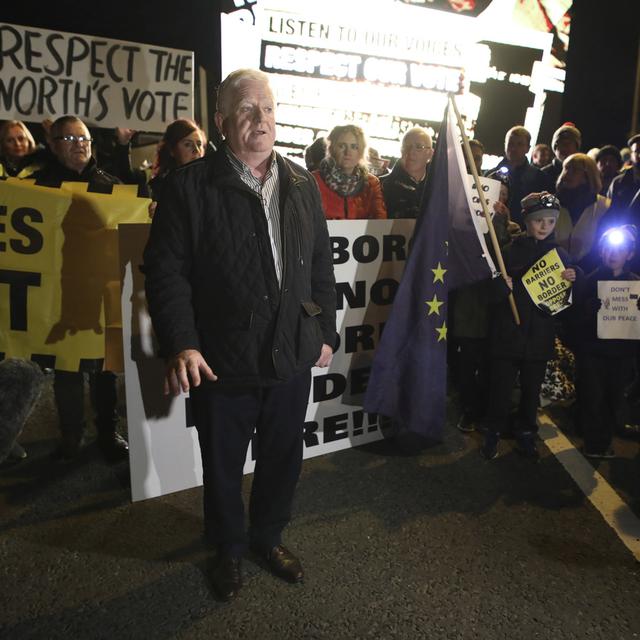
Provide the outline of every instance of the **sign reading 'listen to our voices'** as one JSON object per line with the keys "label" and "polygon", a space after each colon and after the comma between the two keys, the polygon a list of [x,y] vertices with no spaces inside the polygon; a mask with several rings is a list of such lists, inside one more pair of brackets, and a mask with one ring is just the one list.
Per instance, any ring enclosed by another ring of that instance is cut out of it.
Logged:
{"label": "sign reading 'listen to our voices'", "polygon": [[163,131],[170,122],[181,117],[193,117],[193,52],[117,40],[0,23],[0,119],[35,121],[69,114],[78,116],[91,125],[107,128],[125,126],[146,131]]}

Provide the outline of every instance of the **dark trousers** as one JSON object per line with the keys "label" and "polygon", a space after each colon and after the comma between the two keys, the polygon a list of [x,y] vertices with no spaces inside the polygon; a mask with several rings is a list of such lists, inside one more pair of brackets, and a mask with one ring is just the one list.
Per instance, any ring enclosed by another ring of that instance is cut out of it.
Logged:
{"label": "dark trousers", "polygon": [[[55,370],[54,385],[54,393],[59,419],[60,429],[64,438],[80,441],[85,428],[84,373]],[[89,379],[91,403],[95,414],[95,423],[98,434],[110,435],[115,432],[118,419],[116,410],[117,402],[117,377],[115,373],[108,371],[89,373]]]}
{"label": "dark trousers", "polygon": [[[223,552],[241,556],[249,544],[263,551],[269,550],[281,542],[281,534],[290,519],[294,492],[301,471],[303,444],[303,426],[308,402],[311,379],[309,370],[284,383],[268,387],[259,387],[237,391],[229,391],[209,385],[192,390],[191,395],[202,458],[203,474],[205,537]],[[249,507],[250,528],[248,537],[246,532],[244,506],[241,493],[244,461],[255,428],[253,454],[256,461]]]}
{"label": "dark trousers", "polygon": [[513,429],[516,436],[520,433],[527,432],[537,432],[537,424],[536,420],[540,389],[544,378],[547,362],[542,360],[506,359],[491,359],[488,429],[496,433],[503,433],[507,431],[513,391],[518,371],[520,375],[520,381],[521,393],[518,412],[518,419]]}
{"label": "dark trousers", "polygon": [[634,365],[634,356],[609,358],[590,354],[578,354],[577,359],[578,415],[586,450],[590,452],[603,452],[610,447],[614,431],[622,432],[629,413],[628,403],[624,391],[633,379]]}
{"label": "dark trousers", "polygon": [[487,338],[458,338],[458,382],[463,412],[474,420],[482,419],[486,416],[489,385],[489,365],[488,342]]}

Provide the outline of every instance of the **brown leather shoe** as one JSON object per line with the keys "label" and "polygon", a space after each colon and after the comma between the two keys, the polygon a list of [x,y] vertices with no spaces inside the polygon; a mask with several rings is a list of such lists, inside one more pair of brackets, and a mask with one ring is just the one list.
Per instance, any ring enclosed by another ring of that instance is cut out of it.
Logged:
{"label": "brown leather shoe", "polygon": [[242,585],[241,562],[241,557],[224,554],[217,557],[212,569],[210,573],[211,583],[217,596],[224,602],[228,602],[236,598]]}
{"label": "brown leather shoe", "polygon": [[277,576],[290,583],[297,583],[303,580],[304,574],[302,566],[298,558],[290,552],[287,548],[282,545],[277,545],[266,555],[266,560],[272,573]]}

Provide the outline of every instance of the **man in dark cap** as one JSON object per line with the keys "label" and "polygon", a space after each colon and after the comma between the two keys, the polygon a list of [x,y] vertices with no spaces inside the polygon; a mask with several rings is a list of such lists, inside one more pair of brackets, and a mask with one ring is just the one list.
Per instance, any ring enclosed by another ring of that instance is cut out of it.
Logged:
{"label": "man in dark cap", "polygon": [[614,145],[604,145],[598,152],[595,158],[602,180],[603,186],[600,195],[606,196],[612,181],[618,174],[622,167],[622,158],[619,150]]}
{"label": "man in dark cap", "polygon": [[565,123],[554,132],[552,140],[552,149],[555,155],[551,163],[542,169],[545,190],[551,193],[555,193],[557,180],[562,171],[563,163],[566,158],[580,150],[582,141],[580,132],[573,123]]}

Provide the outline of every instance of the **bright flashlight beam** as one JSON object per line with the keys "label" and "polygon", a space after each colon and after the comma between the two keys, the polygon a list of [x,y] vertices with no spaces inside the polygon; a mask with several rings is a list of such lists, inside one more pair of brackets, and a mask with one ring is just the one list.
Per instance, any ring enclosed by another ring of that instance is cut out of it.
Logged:
{"label": "bright flashlight beam", "polygon": [[608,243],[613,246],[618,246],[624,243],[624,235],[621,231],[617,230],[613,230],[608,236]]}

